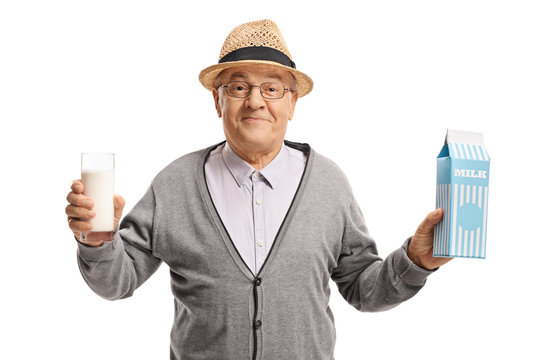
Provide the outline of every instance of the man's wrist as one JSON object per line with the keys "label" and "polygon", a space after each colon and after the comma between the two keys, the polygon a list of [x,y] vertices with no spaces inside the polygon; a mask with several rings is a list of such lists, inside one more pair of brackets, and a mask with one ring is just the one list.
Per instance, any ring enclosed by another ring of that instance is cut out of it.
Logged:
{"label": "man's wrist", "polygon": [[[408,240],[407,245],[406,254],[410,261],[415,265],[425,270],[432,271],[436,270],[439,266],[432,266],[428,265],[431,258],[432,260],[432,258],[431,254],[425,254],[423,255],[418,253],[418,251],[413,251],[416,249],[411,250],[412,246],[411,248],[412,237]],[[428,260],[428,262],[422,260],[424,259]]]}
{"label": "man's wrist", "polygon": [[417,266],[426,270],[430,270],[431,271],[437,268],[438,267],[430,267],[423,262],[422,262],[420,257],[416,255],[411,253],[409,249],[407,252],[407,254],[408,258]]}

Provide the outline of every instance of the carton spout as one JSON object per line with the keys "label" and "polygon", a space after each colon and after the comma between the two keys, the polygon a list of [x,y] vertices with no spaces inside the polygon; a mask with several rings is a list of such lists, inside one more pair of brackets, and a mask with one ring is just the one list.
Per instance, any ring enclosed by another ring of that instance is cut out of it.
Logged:
{"label": "carton spout", "polygon": [[483,134],[478,132],[474,132],[466,131],[451,129],[447,129],[447,132],[445,140],[445,144],[452,143],[472,144],[477,145],[484,145]]}

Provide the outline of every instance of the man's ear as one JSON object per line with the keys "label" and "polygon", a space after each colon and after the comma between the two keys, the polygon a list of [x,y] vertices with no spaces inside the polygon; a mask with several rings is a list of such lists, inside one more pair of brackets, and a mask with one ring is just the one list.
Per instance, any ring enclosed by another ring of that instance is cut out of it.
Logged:
{"label": "man's ear", "polygon": [[298,98],[298,93],[296,90],[292,95],[290,106],[290,108],[289,121],[293,119],[294,112],[295,110],[295,106],[297,102]]}
{"label": "man's ear", "polygon": [[217,90],[217,89],[214,88],[212,91],[212,94],[214,98],[215,106],[217,113],[219,118],[221,118],[221,111],[219,103],[219,94]]}

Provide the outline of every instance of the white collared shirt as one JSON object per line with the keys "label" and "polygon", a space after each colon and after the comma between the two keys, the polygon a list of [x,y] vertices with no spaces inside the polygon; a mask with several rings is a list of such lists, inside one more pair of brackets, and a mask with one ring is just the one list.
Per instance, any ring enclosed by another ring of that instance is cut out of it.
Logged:
{"label": "white collared shirt", "polygon": [[217,211],[235,246],[244,261],[256,276],[264,263],[296,192],[304,170],[306,159],[305,154],[284,144],[276,157],[264,168],[258,171],[237,155],[228,144],[224,143],[211,152],[205,165],[205,172],[209,191]]}

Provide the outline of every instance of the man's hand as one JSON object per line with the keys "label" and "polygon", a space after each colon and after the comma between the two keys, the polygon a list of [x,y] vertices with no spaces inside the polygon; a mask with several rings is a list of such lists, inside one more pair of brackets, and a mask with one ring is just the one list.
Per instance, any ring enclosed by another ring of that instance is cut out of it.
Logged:
{"label": "man's hand", "polygon": [[429,213],[422,223],[418,227],[409,245],[407,255],[415,264],[428,270],[432,270],[443,265],[451,260],[451,258],[441,258],[432,256],[433,251],[434,231],[435,225],[441,221],[443,214],[443,209],[441,208]]}
{"label": "man's hand", "polygon": [[[71,186],[71,191],[67,196],[68,205],[65,210],[67,217],[69,226],[76,238],[80,241],[80,232],[86,233],[92,231],[93,225],[88,221],[96,216],[96,212],[93,210],[94,204],[93,200],[83,194],[84,190],[84,185],[81,180],[74,180]],[[125,201],[120,195],[114,194],[114,229],[116,230],[117,227],[121,218],[122,212],[125,205]],[[104,240],[92,241],[86,240],[84,243],[91,246],[99,246],[103,244]]]}

